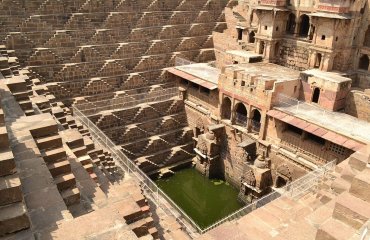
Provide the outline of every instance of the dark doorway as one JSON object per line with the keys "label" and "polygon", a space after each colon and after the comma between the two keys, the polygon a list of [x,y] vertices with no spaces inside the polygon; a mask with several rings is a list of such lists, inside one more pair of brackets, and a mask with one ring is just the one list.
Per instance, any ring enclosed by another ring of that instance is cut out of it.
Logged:
{"label": "dark doorway", "polygon": [[262,40],[260,44],[259,54],[263,55],[264,53],[265,44]]}
{"label": "dark doorway", "polygon": [[249,43],[254,43],[255,41],[255,35],[254,31],[251,31],[249,34]]}
{"label": "dark doorway", "polygon": [[243,36],[243,29],[239,28],[237,28],[238,38],[238,40],[242,40]]}
{"label": "dark doorway", "polygon": [[312,102],[317,103],[319,102],[320,94],[320,90],[319,88],[315,88],[313,93]]}
{"label": "dark doorway", "polygon": [[319,52],[316,56],[316,58],[314,68],[320,68],[322,58],[322,54],[320,53]]}
{"label": "dark doorway", "polygon": [[240,125],[245,127],[247,124],[247,110],[243,103],[238,103],[235,108],[235,116],[236,124]]}
{"label": "dark doorway", "polygon": [[294,34],[296,23],[295,21],[296,17],[293,13],[290,13],[288,17],[287,25],[286,28],[286,32],[289,34]]}
{"label": "dark doorway", "polygon": [[310,25],[310,21],[308,16],[304,14],[300,18],[300,26],[299,35],[302,37],[307,37],[308,35]]}
{"label": "dark doorway", "polygon": [[227,97],[225,98],[224,98],[222,106],[222,111],[221,115],[222,119],[231,119],[231,100]]}
{"label": "dark doorway", "polygon": [[368,47],[370,47],[370,26],[369,26],[365,34],[364,43],[363,41],[363,46]]}
{"label": "dark doorway", "polygon": [[252,130],[256,132],[259,132],[260,130],[261,122],[260,124],[261,120],[261,114],[259,110],[255,109],[253,112],[252,123],[251,121],[252,126]]}
{"label": "dark doorway", "polygon": [[275,51],[274,49],[275,53],[275,57],[278,57],[279,53],[279,44],[278,41],[275,45]]}
{"label": "dark doorway", "polygon": [[280,188],[285,186],[287,183],[287,182],[283,177],[279,176],[277,176],[275,187],[276,185],[276,188]]}
{"label": "dark doorway", "polygon": [[370,69],[369,68],[369,57],[366,55],[362,55],[360,59],[359,60],[359,69],[366,70]]}

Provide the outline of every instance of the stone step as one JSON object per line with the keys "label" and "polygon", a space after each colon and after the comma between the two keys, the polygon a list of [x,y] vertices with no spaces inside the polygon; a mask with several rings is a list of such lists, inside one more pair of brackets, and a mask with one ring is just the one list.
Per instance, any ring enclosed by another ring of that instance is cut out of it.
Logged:
{"label": "stone step", "polygon": [[7,130],[5,126],[1,127],[0,128],[0,149],[5,149],[9,148],[9,140]]}
{"label": "stone step", "polygon": [[320,227],[317,232],[316,238],[314,239],[319,240],[347,240],[351,238],[351,237],[356,231],[355,229],[342,222],[332,218],[331,218],[322,225]]}
{"label": "stone step", "polygon": [[92,140],[88,137],[84,137],[83,139],[84,141],[84,145],[85,145],[88,152],[92,150],[94,150],[95,146]]}
{"label": "stone step", "polygon": [[36,143],[39,149],[42,150],[50,149],[54,148],[63,147],[62,140],[59,134],[56,134],[56,135],[44,137],[36,139]]}
{"label": "stone step", "polygon": [[73,152],[77,158],[82,156],[87,155],[87,150],[85,146],[83,146],[76,148],[72,149]]}
{"label": "stone step", "polygon": [[32,109],[32,103],[29,99],[27,100],[23,100],[18,102],[21,108],[24,110]]}
{"label": "stone step", "polygon": [[71,189],[67,189],[62,192],[61,195],[66,205],[69,206],[74,204],[79,203],[80,199],[80,192],[78,188],[73,188]]}
{"label": "stone step", "polygon": [[93,169],[94,167],[92,163],[88,164],[83,166],[86,171],[90,174],[92,174],[94,172]]}
{"label": "stone step", "polygon": [[61,175],[54,179],[55,184],[56,184],[59,191],[66,190],[66,189],[75,187],[76,183],[76,181],[75,176],[71,173],[67,174]]}
{"label": "stone step", "polygon": [[16,101],[20,101],[29,99],[29,97],[30,91],[26,90],[28,91],[22,91],[13,93],[12,95],[15,97]]}
{"label": "stone step", "polygon": [[31,116],[35,115],[35,113],[33,109],[27,109],[29,110],[25,110],[24,112],[26,116]]}
{"label": "stone step", "polygon": [[130,229],[134,232],[137,237],[141,237],[149,234],[146,220],[145,219],[141,219],[129,225]]}
{"label": "stone step", "polygon": [[78,158],[78,160],[82,165],[86,165],[92,163],[92,160],[90,156],[86,155],[84,156],[82,156]]}
{"label": "stone step", "polygon": [[360,229],[370,218],[370,203],[366,202],[359,198],[358,198],[347,192],[344,192],[337,197],[333,214],[333,217],[338,220],[339,220],[355,229]]}
{"label": "stone step", "polygon": [[54,149],[45,151],[42,155],[43,158],[45,162],[50,163],[54,163],[59,161],[62,160],[66,159],[67,157],[66,153],[63,147],[62,147]]}
{"label": "stone step", "polygon": [[141,207],[147,206],[147,201],[144,195],[139,192],[138,193],[134,193],[132,196],[135,202]]}
{"label": "stone step", "polygon": [[356,197],[368,202],[370,202],[370,190],[369,192],[370,186],[370,169],[368,168],[363,171],[355,176],[352,182],[349,192]]}
{"label": "stone step", "polygon": [[331,187],[335,193],[339,194],[350,189],[351,185],[351,183],[342,178],[337,178],[332,182]]}
{"label": "stone step", "polygon": [[88,155],[90,156],[97,155],[97,156],[103,154],[103,150],[98,148],[93,149],[95,150],[88,151]]}
{"label": "stone step", "polygon": [[9,204],[22,201],[23,199],[20,180],[17,174],[12,174],[14,175],[9,175],[4,177],[0,177],[0,206],[8,205]]}
{"label": "stone step", "polygon": [[71,171],[71,166],[69,161],[67,160],[63,161],[57,162],[56,163],[52,163],[48,165],[48,168],[51,174],[54,178],[60,175],[70,173]]}
{"label": "stone step", "polygon": [[96,182],[98,182],[98,178],[96,174],[94,173],[90,173],[90,178]]}
{"label": "stone step", "polygon": [[148,230],[149,234],[155,239],[158,239],[159,238],[159,234],[157,228],[153,226],[154,227],[150,227]]}
{"label": "stone step", "polygon": [[7,234],[16,232],[30,227],[30,222],[27,213],[26,206],[22,203],[24,202],[20,202],[16,203],[0,207],[0,236]]}
{"label": "stone step", "polygon": [[9,148],[8,150],[1,152],[0,153],[0,177],[3,176],[12,174],[16,172],[16,167],[13,154],[11,150]]}

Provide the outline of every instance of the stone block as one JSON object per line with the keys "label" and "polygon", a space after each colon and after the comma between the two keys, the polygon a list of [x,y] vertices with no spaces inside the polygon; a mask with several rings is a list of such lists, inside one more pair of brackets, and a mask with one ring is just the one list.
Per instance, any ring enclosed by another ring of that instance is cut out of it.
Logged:
{"label": "stone block", "polygon": [[0,208],[0,236],[2,236],[6,234],[13,233],[30,227],[30,224],[25,205],[24,206],[23,202],[19,202],[19,203],[12,204],[1,207]]}
{"label": "stone block", "polygon": [[62,160],[66,159],[67,156],[65,151],[64,148],[60,147],[62,148],[58,148],[46,151],[42,154],[42,156],[45,162],[50,163],[54,163],[59,161]]}
{"label": "stone block", "polygon": [[80,192],[78,188],[74,188],[72,189],[68,189],[62,192],[62,197],[66,205],[69,206],[79,202],[80,200]]}
{"label": "stone block", "polygon": [[365,201],[370,202],[370,169],[365,169],[365,170],[355,176],[352,182],[351,187],[349,191],[351,194]]}
{"label": "stone block", "polygon": [[7,130],[5,126],[1,127],[0,128],[0,149],[10,148],[9,147],[9,142]]}
{"label": "stone block", "polygon": [[17,174],[12,174],[14,175],[10,175],[3,177],[0,178],[0,206],[22,201],[23,197],[22,196],[21,183],[19,178]]}
{"label": "stone block", "polygon": [[55,163],[53,163],[48,165],[48,168],[52,176],[55,177],[64,174],[70,173],[71,171],[71,166],[68,160],[67,160]]}
{"label": "stone block", "polygon": [[83,146],[76,148],[72,149],[72,150],[76,157],[79,157],[87,155],[87,150],[85,146]]}
{"label": "stone block", "polygon": [[79,157],[78,160],[82,165],[86,165],[92,163],[92,160],[90,156],[86,155],[85,156]]}
{"label": "stone block", "polygon": [[54,179],[54,181],[57,186],[57,187],[59,190],[60,191],[70,188],[74,187],[76,185],[76,181],[75,176],[71,173],[69,174],[61,175]]}
{"label": "stone block", "polygon": [[8,150],[3,152],[0,152],[0,177],[3,176],[12,174],[16,172],[16,168],[14,158],[12,151]]}
{"label": "stone block", "polygon": [[36,143],[38,147],[40,150],[44,150],[54,148],[61,147],[62,145],[62,141],[61,137],[57,134],[56,135],[50,136],[45,137],[36,139]]}
{"label": "stone block", "polygon": [[44,114],[40,114],[28,117],[25,117],[22,122],[24,124],[29,124],[30,126],[30,130],[31,134],[35,139],[38,138],[51,135],[58,132],[58,126],[56,122],[52,117],[50,114],[46,113]]}
{"label": "stone block", "polygon": [[368,164],[369,159],[368,159],[369,157],[364,154],[358,153],[360,152],[356,152],[350,156],[349,161],[349,165],[353,168],[359,171],[361,171],[366,168],[367,162]]}
{"label": "stone block", "polygon": [[370,219],[370,203],[364,201],[354,196],[347,192],[345,192],[338,196],[337,199],[334,210],[333,215],[334,218],[341,221],[345,223],[353,228],[358,229],[362,227],[364,223]]}
{"label": "stone block", "polygon": [[317,232],[316,238],[314,239],[319,240],[346,240],[350,239],[355,232],[356,230],[342,222],[331,218],[322,225]]}

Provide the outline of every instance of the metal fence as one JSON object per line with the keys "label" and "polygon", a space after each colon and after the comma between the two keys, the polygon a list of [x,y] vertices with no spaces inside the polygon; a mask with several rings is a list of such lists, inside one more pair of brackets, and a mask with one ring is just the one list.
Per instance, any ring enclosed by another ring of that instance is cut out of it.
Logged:
{"label": "metal fence", "polygon": [[325,165],[320,167],[277,191],[275,191],[246,206],[211,225],[205,228],[200,227],[166,194],[137,166],[121,151],[120,147],[115,145],[107,136],[76,107],[73,107],[73,113],[76,119],[89,129],[91,136],[95,142],[109,151],[119,167],[136,178],[145,192],[147,197],[152,200],[155,205],[168,215],[173,216],[184,228],[191,236],[197,236],[197,234],[202,234],[220,225],[225,222],[236,220],[256,209],[263,206],[272,201],[282,196],[286,196],[291,198],[295,198],[307,193],[307,191],[317,186],[323,177],[336,166],[336,161],[329,162]]}
{"label": "metal fence", "polygon": [[137,94],[121,97],[114,99],[104,100],[90,103],[78,104],[76,106],[80,111],[86,115],[93,115],[98,113],[102,111],[129,108],[134,107],[140,104],[152,102],[169,100],[173,97],[178,96],[179,91],[177,87],[173,87],[171,88],[163,89],[155,91],[148,93]]}
{"label": "metal fence", "polygon": [[238,114],[240,113],[235,113],[235,123],[240,126],[245,127],[247,127],[247,122],[248,120],[246,115]]}
{"label": "metal fence", "polygon": [[344,113],[340,112],[331,111],[324,108],[316,104],[306,102],[287,96],[283,94],[279,94],[275,99],[274,103],[274,107],[285,112],[289,113],[289,115],[298,116],[298,117],[311,122],[315,122],[316,125],[322,126],[336,132],[342,132],[343,134],[352,136],[366,141],[370,140],[368,132],[370,132],[370,126],[363,121]]}
{"label": "metal fence", "polygon": [[92,139],[102,147],[108,150],[111,154],[118,166],[122,168],[124,171],[133,176],[139,181],[141,186],[144,190],[146,192],[146,196],[150,198],[156,206],[163,210],[166,214],[173,216],[185,229],[192,237],[198,233],[202,232],[202,229],[179,207],[159,188],[157,186],[142,170],[121,151],[120,147],[115,145],[107,136],[76,107],[73,107],[73,114],[77,120],[81,122],[84,126],[88,128],[91,135]]}
{"label": "metal fence", "polygon": [[293,182],[283,187],[278,191],[274,191],[271,193],[246,206],[227,216],[215,223],[202,230],[202,234],[224,223],[239,219],[241,217],[246,215],[254,210],[264,206],[265,205],[278,198],[283,196],[291,198],[297,198],[303,195],[313,188],[317,186],[320,182],[327,174],[333,170],[336,164],[336,160],[324,165],[305,175]]}

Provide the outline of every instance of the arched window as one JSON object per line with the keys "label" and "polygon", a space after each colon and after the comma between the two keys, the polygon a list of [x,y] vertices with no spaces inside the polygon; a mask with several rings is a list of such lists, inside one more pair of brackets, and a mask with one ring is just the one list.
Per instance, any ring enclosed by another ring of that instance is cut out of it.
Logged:
{"label": "arched window", "polygon": [[295,23],[296,16],[292,13],[290,13],[288,17],[288,19],[286,27],[286,32],[289,34],[294,34],[295,27],[296,25],[296,21]]}
{"label": "arched window", "polygon": [[359,60],[359,69],[368,70],[369,66],[369,59],[368,55],[365,54],[361,56]]}
{"label": "arched window", "polygon": [[221,111],[222,111],[221,114],[221,118],[224,119],[231,119],[231,100],[227,97],[226,96],[223,100]]}
{"label": "arched window", "polygon": [[304,14],[300,17],[299,34],[299,35],[303,37],[307,37],[309,32],[310,25],[310,21],[308,16]]}
{"label": "arched window", "polygon": [[315,88],[313,94],[312,98],[312,102],[317,103],[319,102],[320,94],[320,90],[319,88]]}
{"label": "arched window", "polygon": [[316,56],[316,58],[314,68],[320,68],[322,58],[322,54],[320,53],[319,52]]}
{"label": "arched window", "polygon": [[241,126],[246,127],[247,123],[247,110],[243,103],[238,103],[235,107],[235,120],[236,124]]}
{"label": "arched window", "polygon": [[252,123],[252,131],[258,132],[260,131],[261,121],[261,114],[259,110],[255,109],[252,114],[253,115],[251,125]]}
{"label": "arched window", "polygon": [[254,43],[255,41],[255,35],[254,31],[251,31],[249,34],[249,38],[248,42],[250,43]]}
{"label": "arched window", "polygon": [[370,26],[369,26],[365,34],[364,43],[363,41],[363,46],[370,47]]}

